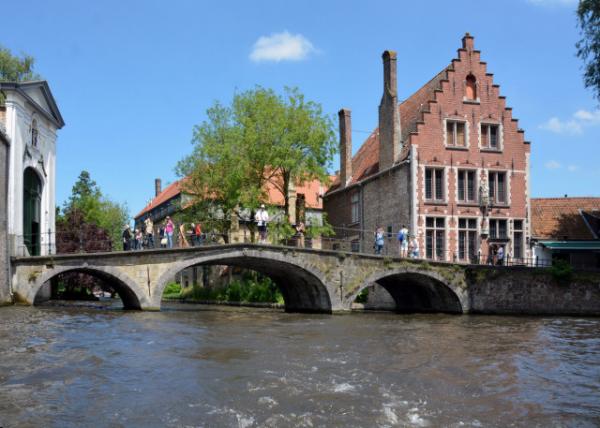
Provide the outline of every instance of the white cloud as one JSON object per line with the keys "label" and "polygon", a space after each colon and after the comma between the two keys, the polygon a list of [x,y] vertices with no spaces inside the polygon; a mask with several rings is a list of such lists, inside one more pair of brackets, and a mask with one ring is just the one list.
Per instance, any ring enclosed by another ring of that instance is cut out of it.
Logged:
{"label": "white cloud", "polygon": [[268,61],[280,62],[281,61],[300,61],[306,59],[311,53],[318,52],[311,42],[301,34],[291,34],[287,31],[272,34],[269,36],[262,36],[256,41],[250,54],[250,59],[255,62]]}
{"label": "white cloud", "polygon": [[552,117],[546,122],[540,125],[539,128],[542,129],[559,134],[577,135],[582,134],[585,128],[600,125],[600,110],[591,111],[583,110],[584,109],[576,111],[568,120],[561,120],[557,117]]}
{"label": "white cloud", "polygon": [[545,165],[546,168],[552,170],[559,169],[562,167],[560,163],[554,160],[549,160]]}
{"label": "white cloud", "polygon": [[567,170],[570,172],[575,172],[579,170],[579,166],[571,164],[567,166]]}

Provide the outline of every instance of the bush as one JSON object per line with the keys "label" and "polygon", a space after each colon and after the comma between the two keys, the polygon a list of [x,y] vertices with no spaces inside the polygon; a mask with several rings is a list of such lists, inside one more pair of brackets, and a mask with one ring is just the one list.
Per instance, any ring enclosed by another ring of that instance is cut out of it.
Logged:
{"label": "bush", "polygon": [[184,290],[181,297],[191,300],[212,301],[266,303],[273,303],[284,304],[283,296],[271,278],[253,275],[243,275],[242,280],[234,280],[227,286],[218,288],[198,287],[194,287]]}
{"label": "bush", "polygon": [[165,288],[163,294],[163,296],[168,297],[179,297],[181,294],[181,285],[177,283],[169,283]]}
{"label": "bush", "polygon": [[566,261],[561,259],[553,260],[552,266],[550,270],[552,276],[557,282],[562,283],[567,283],[572,279],[573,269],[570,263]]}
{"label": "bush", "polygon": [[355,300],[356,303],[363,303],[361,304],[367,303],[369,287],[366,287],[358,294]]}

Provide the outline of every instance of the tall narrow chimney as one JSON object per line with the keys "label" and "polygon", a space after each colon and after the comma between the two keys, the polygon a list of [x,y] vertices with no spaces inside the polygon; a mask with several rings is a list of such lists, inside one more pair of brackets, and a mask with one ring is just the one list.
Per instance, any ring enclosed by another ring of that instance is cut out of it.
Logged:
{"label": "tall narrow chimney", "polygon": [[396,52],[392,51],[386,51],[382,54],[384,74],[384,89],[383,94],[379,108],[379,170],[382,171],[392,166],[398,159],[401,150],[400,143],[400,117],[397,96],[397,75]]}
{"label": "tall narrow chimney", "polygon": [[462,38],[462,46],[464,50],[470,51],[474,50],[474,38],[468,32],[464,34],[466,35]]}
{"label": "tall narrow chimney", "polygon": [[155,197],[157,197],[161,192],[162,191],[161,186],[161,180],[160,178],[156,178],[155,181]]}
{"label": "tall narrow chimney", "polygon": [[347,109],[342,109],[338,112],[339,120],[340,152],[340,187],[345,187],[352,177],[352,141],[351,130],[352,132],[351,123],[351,111]]}

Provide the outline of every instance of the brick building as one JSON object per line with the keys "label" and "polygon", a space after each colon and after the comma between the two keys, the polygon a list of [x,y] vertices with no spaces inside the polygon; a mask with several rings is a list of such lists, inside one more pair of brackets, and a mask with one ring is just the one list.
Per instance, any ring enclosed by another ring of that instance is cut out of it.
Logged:
{"label": "brick building", "polygon": [[533,252],[537,263],[543,266],[551,264],[555,259],[561,259],[569,262],[575,268],[600,268],[600,197],[564,197],[562,198],[531,198],[531,215]]}
{"label": "brick building", "polygon": [[373,244],[373,234],[377,227],[383,227],[388,237],[388,254],[398,254],[395,235],[403,223],[418,240],[421,257],[437,260],[470,262],[478,256],[486,260],[491,250],[501,247],[513,258],[520,259],[530,256],[529,242],[530,230],[529,180],[530,146],[500,91],[478,50],[474,50],[474,38],[467,33],[463,38],[457,57],[439,73],[404,101],[400,102],[397,96],[396,52],[388,51],[383,53],[384,90],[379,109],[379,124],[352,158],[351,115],[350,110],[340,109],[340,172],[324,199],[324,208],[339,237],[347,238],[353,251],[370,252]]}

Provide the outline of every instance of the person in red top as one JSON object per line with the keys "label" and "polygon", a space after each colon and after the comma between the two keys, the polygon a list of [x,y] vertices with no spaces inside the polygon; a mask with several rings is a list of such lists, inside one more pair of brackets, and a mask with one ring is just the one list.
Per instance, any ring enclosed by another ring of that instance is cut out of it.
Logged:
{"label": "person in red top", "polygon": [[195,225],[194,232],[194,245],[201,245],[202,234],[201,225],[202,224],[198,223]]}

